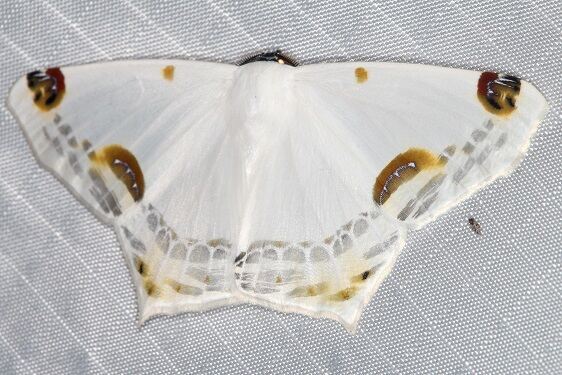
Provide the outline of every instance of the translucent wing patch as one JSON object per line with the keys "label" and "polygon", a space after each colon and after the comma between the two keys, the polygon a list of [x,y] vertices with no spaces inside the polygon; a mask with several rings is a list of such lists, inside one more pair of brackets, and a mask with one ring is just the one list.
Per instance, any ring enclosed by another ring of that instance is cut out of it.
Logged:
{"label": "translucent wing patch", "polygon": [[322,316],[340,321],[349,331],[354,331],[362,309],[379,287],[390,271],[405,242],[405,227],[396,225],[396,221],[387,219],[376,210],[360,214],[321,241],[303,241],[296,243],[289,243],[282,241],[257,241],[239,254],[236,260],[235,276],[237,285],[240,291],[249,297],[252,302],[287,312],[298,312],[313,316]]}
{"label": "translucent wing patch", "polygon": [[187,311],[200,311],[236,302],[231,292],[231,275],[233,271],[232,257],[233,253],[232,244],[224,238],[205,240],[180,238],[174,229],[167,224],[162,214],[152,205],[138,204],[119,217],[115,225],[137,288],[137,297],[139,301],[141,321],[145,320],[156,314],[170,314]]}

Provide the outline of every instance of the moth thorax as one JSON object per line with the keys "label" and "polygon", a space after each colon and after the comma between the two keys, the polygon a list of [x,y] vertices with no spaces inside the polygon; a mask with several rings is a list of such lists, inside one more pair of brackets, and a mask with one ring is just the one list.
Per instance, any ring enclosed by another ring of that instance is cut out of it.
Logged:
{"label": "moth thorax", "polygon": [[241,66],[240,71],[233,86],[233,111],[238,114],[245,116],[244,122],[250,124],[260,124],[265,127],[270,122],[278,123],[279,117],[274,119],[266,115],[276,108],[284,108],[288,110],[294,106],[294,100],[290,83],[292,80],[291,73],[292,67],[281,64],[275,64],[268,62],[255,62],[253,63]]}

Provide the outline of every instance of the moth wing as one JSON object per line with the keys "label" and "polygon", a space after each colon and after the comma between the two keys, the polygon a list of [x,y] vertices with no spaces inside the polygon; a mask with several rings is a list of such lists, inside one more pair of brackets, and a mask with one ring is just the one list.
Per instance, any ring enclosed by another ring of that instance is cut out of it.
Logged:
{"label": "moth wing", "polygon": [[538,125],[548,108],[545,98],[532,84],[513,76],[491,72],[481,72],[421,65],[386,63],[344,63],[301,67],[297,76],[300,85],[318,103],[331,103],[318,115],[322,122],[332,121],[337,131],[345,135],[345,140],[371,169],[364,172],[370,175],[372,199],[384,212],[405,222],[411,227],[418,228],[431,221],[491,181],[510,172],[521,160]]}
{"label": "moth wing", "polygon": [[[65,90],[57,87],[59,72],[35,73],[15,85],[9,101],[39,159],[65,182],[76,195],[116,228],[134,274],[144,319],[153,314],[203,309],[234,300],[228,284],[234,266],[238,297],[278,309],[334,318],[353,330],[363,307],[386,277],[404,244],[407,227],[419,227],[510,168],[521,157],[536,126],[547,107],[543,97],[531,85],[510,76],[409,65],[366,63],[328,64],[286,69],[282,75],[262,74],[263,84],[252,94],[262,102],[273,94],[275,106],[251,114],[237,104],[248,104],[244,89],[234,98],[228,96],[235,68],[216,64],[159,61],[155,62],[114,63],[62,69]],[[164,84],[178,84],[176,92]]]}
{"label": "moth wing", "polygon": [[[507,172],[520,160],[538,123],[546,111],[546,101],[532,85],[510,76],[484,75],[479,72],[416,65],[371,63],[345,63],[303,66],[294,69],[281,91],[290,93],[277,103],[279,107],[267,122],[272,124],[268,138],[272,140],[255,158],[253,184],[241,231],[242,252],[236,263],[237,286],[242,293],[255,302],[284,311],[292,311],[335,319],[353,331],[363,308],[388,274],[405,242],[407,228],[422,226],[477,190],[482,185]],[[479,93],[479,85],[485,87],[484,98]],[[492,106],[487,99],[496,99]],[[496,92],[486,95],[488,89]]]}
{"label": "moth wing", "polygon": [[9,95],[8,104],[21,126],[38,160],[61,180],[78,198],[104,221],[114,225],[126,256],[136,285],[143,320],[153,314],[205,309],[231,300],[229,277],[233,254],[230,241],[237,228],[236,214],[241,199],[233,185],[233,179],[239,180],[240,162],[233,139],[228,136],[225,101],[235,67],[221,64],[169,60],[112,62],[50,69],[30,73],[16,82]]}

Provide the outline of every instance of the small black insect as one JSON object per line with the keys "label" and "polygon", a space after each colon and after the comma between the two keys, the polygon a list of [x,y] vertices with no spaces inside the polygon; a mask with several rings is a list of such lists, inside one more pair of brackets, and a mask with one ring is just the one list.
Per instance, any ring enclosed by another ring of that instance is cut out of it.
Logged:
{"label": "small black insect", "polygon": [[469,224],[471,228],[476,234],[481,235],[482,233],[480,224],[473,218],[469,218],[468,221]]}

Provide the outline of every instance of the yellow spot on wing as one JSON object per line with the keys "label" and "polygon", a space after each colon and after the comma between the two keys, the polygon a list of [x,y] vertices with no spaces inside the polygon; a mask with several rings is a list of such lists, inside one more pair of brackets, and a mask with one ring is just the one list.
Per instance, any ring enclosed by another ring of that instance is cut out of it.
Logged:
{"label": "yellow spot on wing", "polygon": [[174,72],[175,68],[173,65],[169,65],[162,69],[162,71],[163,77],[168,80],[171,81],[174,79]]}
{"label": "yellow spot on wing", "polygon": [[351,299],[357,292],[357,288],[353,286],[346,288],[339,291],[329,296],[328,297],[329,300],[336,301],[345,301]]}
{"label": "yellow spot on wing", "polygon": [[359,67],[355,69],[355,76],[358,84],[359,83],[363,83],[367,81],[368,79],[368,73],[366,69],[362,67]]}
{"label": "yellow spot on wing", "polygon": [[298,287],[289,292],[289,295],[295,297],[313,297],[323,293],[327,291],[328,287],[328,283],[323,282],[321,283],[315,284]]}
{"label": "yellow spot on wing", "polygon": [[148,296],[154,297],[157,298],[161,295],[162,291],[153,281],[153,280],[148,278],[144,278],[143,281],[143,286]]}

